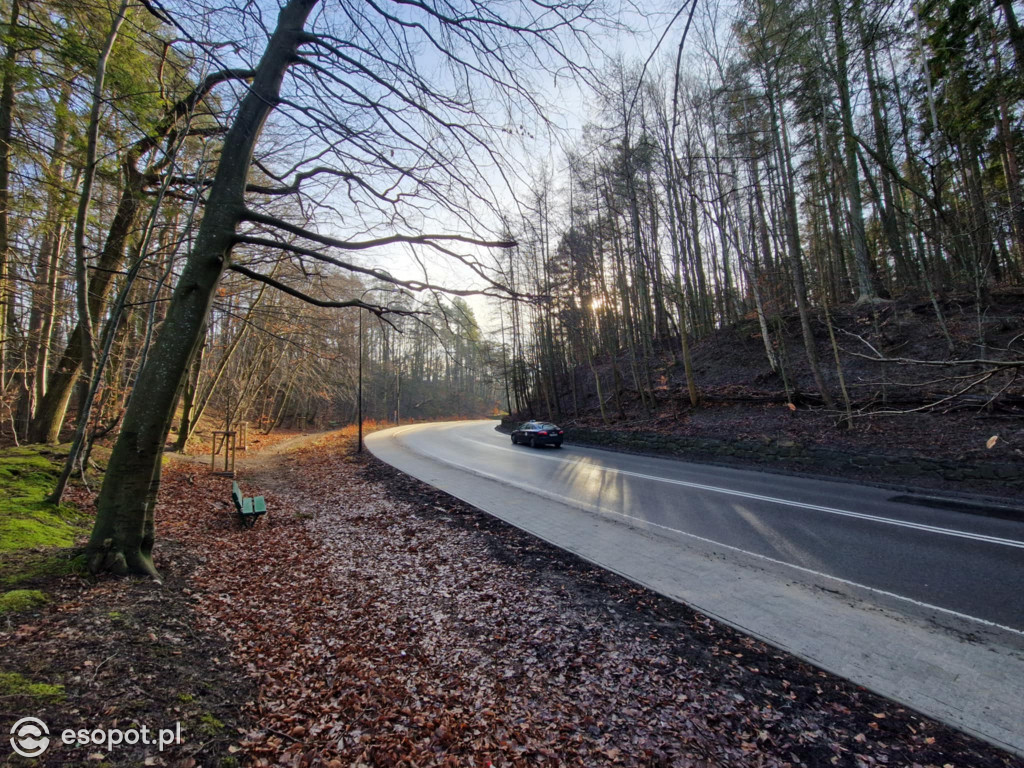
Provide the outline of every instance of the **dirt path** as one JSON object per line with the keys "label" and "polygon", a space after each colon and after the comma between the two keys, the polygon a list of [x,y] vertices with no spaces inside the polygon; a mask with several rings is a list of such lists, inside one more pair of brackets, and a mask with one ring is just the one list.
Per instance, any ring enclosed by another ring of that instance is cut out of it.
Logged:
{"label": "dirt path", "polygon": [[[267,489],[287,491],[290,486],[297,461],[297,451],[338,435],[342,431],[329,431],[297,434],[263,447],[252,446],[248,451],[238,451],[236,458],[236,477],[245,493],[258,495]],[[169,461],[197,467],[204,466],[209,469],[210,463],[209,454],[185,454],[169,451],[164,454]]]}
{"label": "dirt path", "polygon": [[300,449],[321,440],[325,440],[334,435],[340,434],[341,430],[323,432],[305,433],[291,437],[259,450],[242,452],[238,458],[238,468],[249,471],[258,471],[275,465],[277,458],[284,454],[293,454]]}
{"label": "dirt path", "polygon": [[300,483],[302,472],[302,456],[304,452],[315,450],[318,444],[340,439],[341,431],[297,435],[255,452],[248,452],[236,461],[236,476],[245,494],[250,495],[259,495],[276,494],[282,497],[281,503],[288,504],[286,500],[296,485]]}

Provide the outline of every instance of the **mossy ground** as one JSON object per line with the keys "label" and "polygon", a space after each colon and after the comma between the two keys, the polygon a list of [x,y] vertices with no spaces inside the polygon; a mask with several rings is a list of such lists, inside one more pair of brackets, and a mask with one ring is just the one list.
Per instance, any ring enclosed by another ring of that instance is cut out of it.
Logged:
{"label": "mossy ground", "polygon": [[55,702],[63,700],[65,696],[64,686],[52,684],[35,682],[16,672],[0,672],[0,697],[25,697],[40,702]]}
{"label": "mossy ground", "polygon": [[50,549],[39,551],[32,550],[4,552],[0,564],[0,589],[9,589],[15,587],[35,586],[63,576],[74,575],[84,575],[86,571],[85,557],[79,554],[76,548]]}
{"label": "mossy ground", "polygon": [[17,589],[0,594],[0,615],[7,613],[18,613],[28,611],[46,604],[49,600],[45,593],[39,590]]}
{"label": "mossy ground", "polygon": [[[159,753],[151,746],[126,744],[95,761],[96,746],[54,744],[31,764],[39,768],[97,765],[126,768],[148,764],[168,766],[239,766],[240,735],[254,728],[253,709],[257,696],[255,681],[233,659],[226,640],[202,628],[194,607],[197,594],[190,574],[201,564],[198,556],[164,535],[158,554],[163,583],[142,579],[56,577],[38,580],[35,585],[49,593],[51,602],[40,611],[0,615],[0,734],[5,740],[15,719],[31,713],[46,722],[52,734],[101,727],[181,728],[182,742]],[[0,747],[0,767],[7,755]],[[226,514],[225,525],[235,525]],[[29,766],[28,761],[9,764]]]}
{"label": "mossy ground", "polygon": [[43,446],[26,446],[0,450],[0,504],[0,551],[5,552],[43,548],[66,548],[73,545],[76,538],[86,532],[87,517],[70,505],[55,505],[46,500],[55,487],[61,468],[62,450]]}
{"label": "mossy ground", "polygon": [[[142,745],[125,746],[106,755],[101,764],[110,766],[167,765],[202,765],[238,766],[239,734],[251,727],[250,709],[256,697],[254,684],[233,660],[223,639],[197,629],[190,573],[198,564],[197,557],[162,534],[157,558],[165,581],[87,577],[81,545],[91,526],[91,510],[93,495],[75,477],[64,497],[74,503],[57,506],[47,502],[67,456],[67,447],[32,446],[0,450],[0,711],[0,733],[7,734],[15,719],[26,713],[40,717],[55,732],[124,723],[164,728],[180,723],[184,742],[159,755]],[[43,767],[94,764],[95,748],[54,744],[31,764]],[[95,448],[88,480],[91,491],[97,491],[108,450]],[[0,765],[8,765],[8,754],[0,750]]]}

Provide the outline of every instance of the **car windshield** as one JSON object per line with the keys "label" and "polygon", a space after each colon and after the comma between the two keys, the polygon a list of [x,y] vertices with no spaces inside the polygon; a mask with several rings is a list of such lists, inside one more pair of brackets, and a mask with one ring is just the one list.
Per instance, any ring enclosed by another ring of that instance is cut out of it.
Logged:
{"label": "car windshield", "polygon": [[543,424],[538,424],[538,428],[544,430],[557,430],[558,428],[556,425],[548,423]]}

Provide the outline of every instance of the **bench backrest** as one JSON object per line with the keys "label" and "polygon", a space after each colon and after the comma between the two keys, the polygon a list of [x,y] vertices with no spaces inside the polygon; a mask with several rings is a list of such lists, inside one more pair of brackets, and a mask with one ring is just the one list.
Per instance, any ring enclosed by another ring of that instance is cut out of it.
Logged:
{"label": "bench backrest", "polygon": [[241,510],[243,501],[243,497],[239,485],[236,480],[232,485],[232,500],[237,509]]}

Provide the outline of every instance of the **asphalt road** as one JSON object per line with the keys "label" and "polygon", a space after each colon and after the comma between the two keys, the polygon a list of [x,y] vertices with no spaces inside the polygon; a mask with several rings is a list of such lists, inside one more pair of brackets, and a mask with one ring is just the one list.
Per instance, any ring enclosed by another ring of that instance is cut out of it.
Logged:
{"label": "asphalt road", "polygon": [[382,460],[534,535],[867,688],[1024,757],[1024,569],[1024,524],[1018,511],[954,502],[958,509],[943,508],[949,500],[923,498],[873,487],[616,453],[566,444],[563,449],[517,447],[489,421],[410,425],[369,435],[366,446]]}
{"label": "asphalt road", "polygon": [[[487,479],[528,493],[509,494],[509,504],[529,504],[531,496],[624,521],[672,539],[704,542],[726,557],[754,558],[793,569],[802,579],[831,589],[837,580],[861,587],[864,599],[935,609],[981,625],[1024,633],[1024,522],[893,500],[907,495],[875,487],[705,465],[584,448],[567,443],[562,449],[516,446],[489,421],[415,425],[388,431],[370,441],[371,449],[387,440],[402,450],[464,472],[465,485]],[[447,491],[462,497],[458,486]]]}

